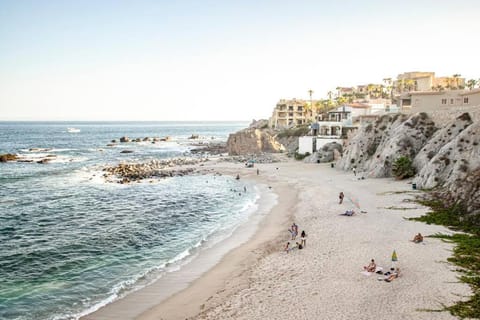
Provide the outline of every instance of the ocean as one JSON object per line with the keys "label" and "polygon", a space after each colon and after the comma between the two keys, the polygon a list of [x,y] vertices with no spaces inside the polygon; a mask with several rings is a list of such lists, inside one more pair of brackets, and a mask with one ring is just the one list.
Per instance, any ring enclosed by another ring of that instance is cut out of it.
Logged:
{"label": "ocean", "polygon": [[[35,160],[50,156],[51,161],[44,164],[33,162],[0,162],[0,319],[76,319],[95,310],[172,272],[180,269],[206,246],[223,241],[255,211],[258,192],[255,186],[229,176],[193,175],[126,184],[106,183],[102,176],[102,168],[122,162],[146,162],[150,160],[192,156],[190,150],[198,143],[209,141],[226,141],[228,134],[247,127],[245,122],[0,122],[0,154],[13,153]],[[157,137],[170,137],[169,141],[124,143],[107,146],[114,139],[118,141],[123,135],[132,138]],[[133,153],[120,153],[127,148]],[[193,133],[198,139],[188,139]]]}

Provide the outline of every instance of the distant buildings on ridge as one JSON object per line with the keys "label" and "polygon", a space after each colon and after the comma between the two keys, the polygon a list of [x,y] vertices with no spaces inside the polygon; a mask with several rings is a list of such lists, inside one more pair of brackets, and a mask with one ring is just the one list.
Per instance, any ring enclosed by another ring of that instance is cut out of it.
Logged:
{"label": "distant buildings on ridge", "polygon": [[[348,120],[349,126],[355,126],[364,121],[368,121],[384,114],[401,112],[405,113],[434,111],[444,107],[473,106],[480,106],[480,88],[476,88],[480,81],[472,79],[467,81],[458,74],[448,77],[435,77],[435,72],[406,72],[398,75],[396,79],[387,78],[383,79],[382,84],[375,84],[359,85],[355,87],[337,87],[335,92],[328,92],[328,99],[312,100],[312,90],[308,91],[311,99],[282,99],[277,103],[269,120],[269,126],[273,128],[287,128],[302,125],[306,125],[318,122],[330,122],[334,118],[341,117],[342,121]],[[332,128],[322,131],[322,126],[318,124],[318,132],[333,132]]]}
{"label": "distant buildings on ridge", "polygon": [[269,119],[269,127],[281,129],[305,125],[309,125],[311,130],[309,136],[299,138],[299,153],[314,152],[327,143],[335,141],[341,143],[350,131],[354,130],[362,123],[374,121],[383,114],[393,113],[440,112],[446,108],[465,107],[480,107],[480,80],[471,79],[467,81],[458,74],[448,77],[435,77],[435,72],[406,72],[398,75],[396,79],[386,78],[382,80],[382,84],[375,84],[359,85],[355,87],[337,87],[335,92],[328,92],[328,99],[312,100],[312,90],[308,90],[311,99],[280,99],[273,110],[272,115]]}

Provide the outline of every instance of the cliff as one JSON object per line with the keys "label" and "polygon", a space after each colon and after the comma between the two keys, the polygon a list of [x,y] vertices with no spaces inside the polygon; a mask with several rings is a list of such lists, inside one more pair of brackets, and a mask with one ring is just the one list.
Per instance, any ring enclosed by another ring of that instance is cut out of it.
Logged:
{"label": "cliff", "polygon": [[235,155],[258,154],[265,152],[273,153],[285,151],[285,147],[276,140],[274,132],[265,129],[263,130],[251,127],[229,135],[227,142],[227,150],[229,155]]}
{"label": "cliff", "polygon": [[401,156],[406,156],[413,160],[413,165],[417,173],[413,180],[419,188],[439,190],[446,201],[452,204],[459,202],[465,205],[467,214],[480,214],[480,121],[471,117],[469,113],[464,113],[455,118],[451,117],[449,121],[442,121],[440,126],[436,125],[431,117],[424,113],[408,115],[383,116],[374,123],[361,127],[348,143],[341,159],[337,163],[337,167],[347,171],[356,166],[358,172],[362,172],[368,177],[392,177],[392,163]]}

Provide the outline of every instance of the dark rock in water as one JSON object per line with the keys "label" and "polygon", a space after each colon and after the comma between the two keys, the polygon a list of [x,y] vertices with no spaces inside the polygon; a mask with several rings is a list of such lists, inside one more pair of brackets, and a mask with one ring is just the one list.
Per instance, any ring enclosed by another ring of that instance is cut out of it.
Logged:
{"label": "dark rock in water", "polygon": [[44,159],[38,160],[37,163],[41,164],[45,164],[51,161],[51,159],[45,158]]}
{"label": "dark rock in water", "polygon": [[141,139],[140,138],[136,138],[135,141],[136,142],[141,142]]}
{"label": "dark rock in water", "polygon": [[17,162],[21,162],[30,163],[35,162],[33,160],[29,159],[20,159],[22,160],[17,160]]}
{"label": "dark rock in water", "polygon": [[124,143],[125,142],[130,142],[130,139],[126,136],[124,136],[120,138],[120,142]]}
{"label": "dark rock in water", "polygon": [[116,143],[117,142],[116,139],[114,139],[110,141],[112,142],[110,143]]}
{"label": "dark rock in water", "polygon": [[198,136],[199,135],[193,134],[187,139],[197,139],[200,137]]}
{"label": "dark rock in water", "polygon": [[32,152],[47,152],[53,150],[50,148],[30,148],[29,151]]}
{"label": "dark rock in water", "polygon": [[116,145],[114,143],[110,143],[106,145],[109,147],[112,147]]}
{"label": "dark rock in water", "polygon": [[148,141],[151,139],[149,137],[145,137],[144,139],[143,137],[143,141]]}
{"label": "dark rock in water", "polygon": [[212,143],[208,144],[199,146],[198,147],[191,150],[190,151],[192,154],[205,153],[216,155],[224,153],[227,153],[226,143]]}
{"label": "dark rock in water", "polygon": [[2,162],[13,161],[18,160],[18,156],[14,154],[4,154],[0,155],[0,162]]}
{"label": "dark rock in water", "polygon": [[128,153],[132,153],[135,151],[129,150],[123,150],[119,153],[124,153],[124,154]]}

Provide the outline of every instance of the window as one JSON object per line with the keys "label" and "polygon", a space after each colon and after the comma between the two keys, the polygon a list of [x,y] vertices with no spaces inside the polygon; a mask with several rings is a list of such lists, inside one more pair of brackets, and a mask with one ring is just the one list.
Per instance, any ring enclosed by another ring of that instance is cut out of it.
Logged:
{"label": "window", "polygon": [[463,99],[463,103],[466,104],[470,103],[469,102],[469,98],[468,97],[464,97]]}
{"label": "window", "polygon": [[454,104],[454,100],[452,97],[450,100],[450,104],[453,105]]}
{"label": "window", "polygon": [[447,99],[445,98],[443,99],[441,99],[441,103],[442,105],[446,105],[447,103]]}

